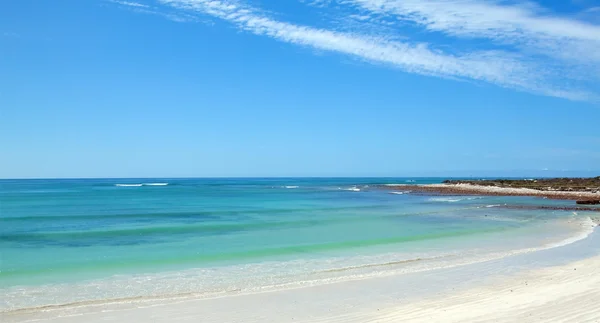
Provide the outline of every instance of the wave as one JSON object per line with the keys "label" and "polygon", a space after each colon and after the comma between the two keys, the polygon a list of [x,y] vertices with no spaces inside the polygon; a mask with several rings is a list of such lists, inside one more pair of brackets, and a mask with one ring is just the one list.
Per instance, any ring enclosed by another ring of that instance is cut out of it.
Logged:
{"label": "wave", "polygon": [[466,200],[470,200],[481,199],[481,197],[435,197],[433,198],[429,198],[428,201],[435,202],[448,202],[452,203],[461,201]]}
{"label": "wave", "polygon": [[353,191],[357,192],[362,190],[361,189],[357,187],[353,186],[355,187],[345,188],[344,190],[349,191]]}
{"label": "wave", "polygon": [[114,186],[121,187],[133,187],[152,186],[166,186],[170,184],[168,183],[161,182],[158,182],[154,183],[141,183],[123,184],[114,184]]}
{"label": "wave", "polygon": [[299,188],[299,186],[291,185],[287,185],[289,186],[284,186],[284,188],[289,189],[294,189]]}
{"label": "wave", "polygon": [[410,191],[393,191],[388,193],[391,194],[402,195],[405,194],[412,192]]}
{"label": "wave", "polygon": [[571,244],[584,239],[591,235],[594,231],[597,224],[593,221],[591,217],[588,216],[580,221],[579,226],[583,229],[579,233],[571,237],[557,242],[545,244],[547,245],[543,246],[547,249],[559,247]]}

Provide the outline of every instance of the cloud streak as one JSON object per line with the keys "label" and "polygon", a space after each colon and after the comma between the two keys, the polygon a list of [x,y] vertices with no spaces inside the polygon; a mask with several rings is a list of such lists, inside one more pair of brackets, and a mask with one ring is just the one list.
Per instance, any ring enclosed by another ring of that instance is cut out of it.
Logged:
{"label": "cloud streak", "polygon": [[179,22],[194,22],[198,20],[196,17],[183,13],[178,13],[166,12],[157,7],[137,2],[116,0],[106,0],[107,2],[115,4],[127,9],[131,11],[136,13],[154,15],[163,17],[172,21]]}
{"label": "cloud streak", "polygon": [[110,2],[124,6],[132,7],[137,8],[149,8],[150,6],[140,3],[128,1],[110,0],[108,1]]}
{"label": "cloud streak", "polygon": [[518,46],[522,49],[529,50],[568,61],[576,60],[580,63],[600,63],[600,26],[580,21],[547,15],[544,9],[534,4],[525,2],[518,5],[502,5],[493,1],[469,0],[342,0],[347,4],[356,6],[367,12],[391,16],[400,21],[409,22],[419,25],[429,31],[439,32],[455,37],[478,38],[484,38],[500,43]]}
{"label": "cloud streak", "polygon": [[[597,100],[597,94],[585,88],[586,83],[599,77],[593,73],[587,74],[576,73],[565,82],[565,70],[584,66],[593,70],[600,64],[600,27],[569,19],[535,16],[533,6],[502,6],[495,3],[472,0],[429,1],[403,0],[338,0],[336,6],[345,6],[349,11],[345,18],[353,19],[359,26],[363,23],[369,25],[369,31],[361,32],[359,27],[347,32],[338,26],[319,27],[283,21],[248,4],[230,0],[157,0],[160,4],[186,14],[208,16],[226,21],[240,30],[291,44],[350,56],[363,61],[397,68],[406,72],[455,79],[490,83],[513,89],[573,100]],[[421,27],[430,32],[438,32],[455,38],[484,38],[495,43],[514,46],[512,50],[491,47],[487,49],[467,50],[437,46],[429,42],[399,39],[396,34],[390,32],[389,19],[382,25],[380,31],[373,32],[373,25],[378,25],[382,18],[395,18],[400,28],[407,22]],[[316,5],[320,9],[333,5],[334,1],[311,1],[308,5]],[[529,52],[550,57],[550,61],[534,59]],[[567,45],[570,51],[557,51],[558,48]],[[580,55],[593,49],[599,49],[587,55]]]}

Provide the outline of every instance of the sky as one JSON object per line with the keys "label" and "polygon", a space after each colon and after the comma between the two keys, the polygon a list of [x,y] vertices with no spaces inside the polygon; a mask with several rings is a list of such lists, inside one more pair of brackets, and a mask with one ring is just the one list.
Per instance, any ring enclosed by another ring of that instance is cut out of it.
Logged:
{"label": "sky", "polygon": [[0,2],[0,178],[131,177],[406,176],[600,176],[600,0],[521,1],[459,0],[68,0],[57,1],[15,0]]}

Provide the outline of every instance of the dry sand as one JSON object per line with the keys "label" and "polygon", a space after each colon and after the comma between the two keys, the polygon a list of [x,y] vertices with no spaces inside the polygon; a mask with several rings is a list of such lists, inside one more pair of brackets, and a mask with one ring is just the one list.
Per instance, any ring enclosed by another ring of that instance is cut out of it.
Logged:
{"label": "dry sand", "polygon": [[600,258],[597,257],[565,266],[545,269],[510,279],[500,284],[475,289],[442,299],[435,299],[422,301],[387,311],[371,319],[372,322],[531,322],[600,322]]}

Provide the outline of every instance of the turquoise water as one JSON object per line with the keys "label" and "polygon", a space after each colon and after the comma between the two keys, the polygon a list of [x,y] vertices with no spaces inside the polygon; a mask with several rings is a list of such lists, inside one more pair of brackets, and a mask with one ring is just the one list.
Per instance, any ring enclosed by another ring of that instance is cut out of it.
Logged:
{"label": "turquoise water", "polygon": [[417,195],[378,189],[373,184],[396,183],[437,183],[438,178],[282,179],[143,179],[1,180],[0,251],[0,290],[6,295],[0,310],[92,300],[165,295],[220,293],[235,290],[255,290],[269,286],[340,279],[376,273],[392,268],[404,270],[418,262],[420,267],[446,264],[470,257],[510,252],[525,247],[534,248],[579,235],[582,229],[573,221],[585,221],[584,216],[562,211],[510,210],[495,206],[505,203],[540,204],[540,199]]}

